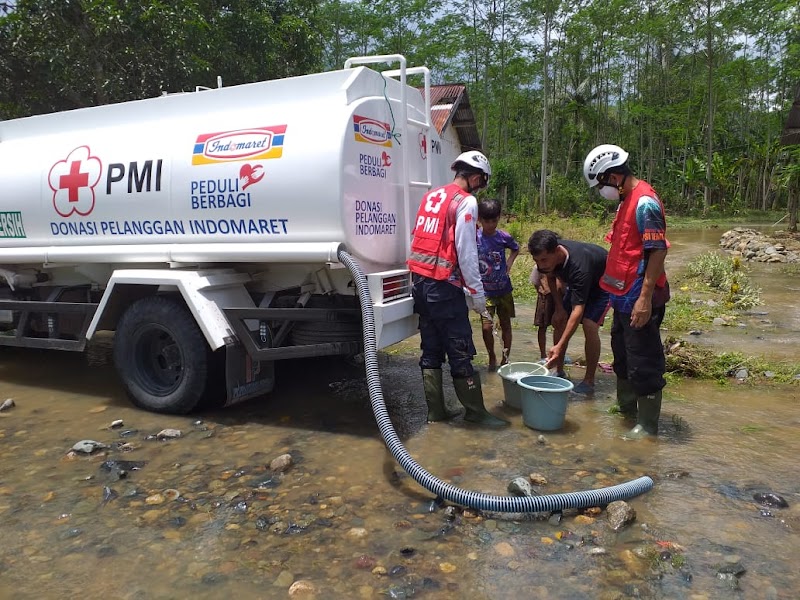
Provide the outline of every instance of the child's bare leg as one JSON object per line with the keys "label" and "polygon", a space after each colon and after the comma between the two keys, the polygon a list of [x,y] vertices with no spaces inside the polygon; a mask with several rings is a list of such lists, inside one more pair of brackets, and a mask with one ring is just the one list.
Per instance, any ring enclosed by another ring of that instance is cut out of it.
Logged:
{"label": "child's bare leg", "polygon": [[503,317],[499,318],[503,344],[501,365],[508,363],[508,358],[510,354],[512,341],[512,326],[510,317]]}
{"label": "child's bare leg", "polygon": [[547,356],[547,325],[539,325],[537,334],[539,350],[540,350],[540,358],[544,360]]}
{"label": "child's bare leg", "polygon": [[497,362],[494,347],[493,322],[484,318],[481,318],[482,326],[482,335],[487,351],[489,361],[488,362],[489,371],[497,368]]}

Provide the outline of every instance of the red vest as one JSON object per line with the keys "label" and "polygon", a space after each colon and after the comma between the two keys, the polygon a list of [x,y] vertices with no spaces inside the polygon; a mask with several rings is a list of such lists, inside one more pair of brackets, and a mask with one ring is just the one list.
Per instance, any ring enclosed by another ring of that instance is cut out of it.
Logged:
{"label": "red vest", "polygon": [[[639,266],[644,256],[643,238],[636,221],[636,213],[639,201],[642,196],[650,196],[658,202],[664,215],[663,204],[651,186],[644,181],[640,181],[627,198],[621,202],[613,223],[611,232],[606,236],[606,241],[611,241],[611,247],[608,255],[605,272],[599,283],[601,288],[615,295],[623,295],[628,292],[637,278]],[[662,273],[656,283],[657,287],[663,287],[666,282],[666,274]]]}
{"label": "red vest", "polygon": [[448,280],[457,265],[457,257],[455,241],[456,210],[460,202],[468,196],[456,183],[450,184],[433,190],[423,197],[416,217],[410,256],[407,262],[409,270],[414,273],[437,280]]}

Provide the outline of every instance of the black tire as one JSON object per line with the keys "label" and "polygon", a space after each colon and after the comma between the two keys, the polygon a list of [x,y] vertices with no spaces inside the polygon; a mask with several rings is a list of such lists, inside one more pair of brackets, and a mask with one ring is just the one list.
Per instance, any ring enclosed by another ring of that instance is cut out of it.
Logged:
{"label": "black tire", "polygon": [[166,297],[154,296],[138,300],[127,309],[118,323],[114,343],[114,362],[123,384],[134,405],[147,410],[161,413],[186,414],[197,406],[206,392],[209,372],[209,349],[205,339],[194,319],[181,301]]}

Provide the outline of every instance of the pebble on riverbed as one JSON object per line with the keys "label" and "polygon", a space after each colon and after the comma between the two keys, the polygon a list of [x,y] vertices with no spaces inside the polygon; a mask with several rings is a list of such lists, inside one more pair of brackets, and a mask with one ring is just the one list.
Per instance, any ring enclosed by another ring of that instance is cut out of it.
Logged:
{"label": "pebble on riverbed", "polygon": [[284,454],[277,457],[270,462],[270,469],[275,472],[284,472],[290,468],[293,463],[293,457],[289,454]]}
{"label": "pebble on riverbed", "polygon": [[160,440],[174,439],[182,437],[182,433],[179,429],[167,428],[159,432],[156,436],[157,439]]}
{"label": "pebble on riverbed", "polygon": [[15,407],[15,403],[13,399],[9,398],[8,397],[0,406],[0,412],[4,412],[11,409],[11,408]]}
{"label": "pebble on riverbed", "polygon": [[108,448],[108,446],[102,443],[92,440],[81,440],[73,445],[72,451],[83,454],[91,454],[99,450]]}
{"label": "pebble on riverbed", "polygon": [[623,501],[613,501],[607,507],[607,518],[610,526],[614,531],[618,531],[633,522],[636,518],[636,513],[632,506]]}

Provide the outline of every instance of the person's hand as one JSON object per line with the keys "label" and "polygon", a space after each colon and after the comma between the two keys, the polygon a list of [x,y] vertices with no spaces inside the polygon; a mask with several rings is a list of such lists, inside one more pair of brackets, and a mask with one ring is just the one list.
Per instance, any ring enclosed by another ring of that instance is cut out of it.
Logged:
{"label": "person's hand", "polygon": [[544,366],[548,369],[556,368],[560,358],[563,358],[565,351],[560,344],[556,344],[549,350],[547,354],[547,358]]}
{"label": "person's hand", "polygon": [[641,328],[645,326],[649,320],[652,312],[652,299],[640,296],[635,303],[631,315],[631,319],[630,323],[632,328]]}
{"label": "person's hand", "polygon": [[469,309],[474,311],[483,317],[490,318],[487,311],[486,304],[485,295],[466,295],[467,304]]}

